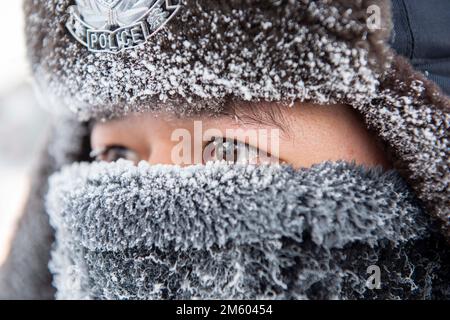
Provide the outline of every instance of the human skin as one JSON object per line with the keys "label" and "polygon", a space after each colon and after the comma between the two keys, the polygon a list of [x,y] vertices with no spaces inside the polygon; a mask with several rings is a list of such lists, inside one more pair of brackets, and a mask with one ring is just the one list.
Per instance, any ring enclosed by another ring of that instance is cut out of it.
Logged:
{"label": "human skin", "polygon": [[[112,161],[122,157],[137,162],[144,160],[152,164],[192,164],[190,163],[177,163],[173,158],[173,150],[180,141],[173,141],[172,135],[175,130],[180,129],[191,133],[194,140],[194,121],[201,121],[202,128],[205,135],[202,142],[202,148],[206,147],[213,136],[208,136],[207,132],[211,129],[219,130],[224,138],[231,138],[226,136],[226,129],[242,129],[235,139],[272,155],[271,159],[291,165],[296,168],[307,167],[326,161],[335,161],[342,160],[370,167],[381,166],[385,168],[389,168],[389,162],[378,141],[367,129],[359,115],[351,107],[344,105],[319,105],[304,103],[297,103],[294,107],[280,106],[273,103],[264,103],[264,108],[275,108],[279,111],[275,121],[249,121],[245,116],[245,106],[236,109],[234,114],[227,114],[215,116],[200,115],[187,117],[179,117],[165,113],[150,113],[132,114],[120,119],[95,123],[91,135],[91,145],[99,160]],[[247,137],[247,133],[260,129],[273,130],[280,130],[279,139],[279,146],[276,151],[271,149],[272,143],[252,146],[252,142]],[[211,159],[203,158],[198,160],[193,159],[192,163],[201,163]],[[123,147],[120,153],[114,151],[115,146]],[[193,146],[191,151],[195,153]]]}

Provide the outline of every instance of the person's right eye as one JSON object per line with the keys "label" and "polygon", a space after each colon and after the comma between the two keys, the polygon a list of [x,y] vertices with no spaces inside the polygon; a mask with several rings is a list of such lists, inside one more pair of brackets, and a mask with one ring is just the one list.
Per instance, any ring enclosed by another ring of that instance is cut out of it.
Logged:
{"label": "person's right eye", "polygon": [[103,148],[92,151],[90,155],[95,161],[99,161],[112,162],[122,159],[132,161],[137,164],[140,160],[139,155],[134,151],[123,146],[117,146],[113,145],[109,146]]}

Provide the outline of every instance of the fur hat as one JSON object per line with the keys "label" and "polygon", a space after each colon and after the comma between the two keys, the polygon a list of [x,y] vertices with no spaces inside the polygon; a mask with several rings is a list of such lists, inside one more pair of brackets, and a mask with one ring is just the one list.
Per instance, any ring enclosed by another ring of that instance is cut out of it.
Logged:
{"label": "fur hat", "polygon": [[[115,53],[90,51],[68,31],[69,11],[74,1],[60,0],[56,6],[49,0],[46,5],[29,3],[26,7],[28,17],[27,31],[30,57],[37,83],[41,90],[59,106],[63,104],[85,120],[94,117],[108,117],[128,112],[163,108],[179,112],[204,109],[219,109],[231,100],[259,101],[264,100],[285,102],[289,104],[296,100],[311,100],[318,103],[342,102],[356,104],[369,103],[376,95],[380,74],[388,65],[390,57],[384,43],[389,33],[388,13],[383,11],[381,25],[385,27],[377,32],[370,32],[366,24],[368,0],[348,5],[340,4],[330,5],[330,1],[195,1],[183,0],[179,11],[167,25],[146,42],[133,49]],[[78,1],[78,11],[92,10],[88,4],[94,1]]]}

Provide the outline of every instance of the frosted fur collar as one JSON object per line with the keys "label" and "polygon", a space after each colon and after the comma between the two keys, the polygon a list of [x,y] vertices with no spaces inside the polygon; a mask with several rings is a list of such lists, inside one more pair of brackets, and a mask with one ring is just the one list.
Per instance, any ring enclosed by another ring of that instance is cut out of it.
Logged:
{"label": "frosted fur collar", "polygon": [[[306,170],[296,171],[289,167],[277,166],[240,166],[217,163],[180,169],[172,166],[151,166],[142,162],[138,167],[124,161],[116,163],[74,164],[51,177],[47,205],[52,224],[56,231],[56,240],[50,265],[59,298],[129,299],[194,298],[285,298],[306,299],[329,298],[441,298],[449,296],[449,256],[441,249],[442,244],[433,224],[420,209],[402,181],[394,172],[384,173],[343,163],[325,163]],[[366,287],[367,269],[371,264],[381,267],[382,289],[370,290]]]}

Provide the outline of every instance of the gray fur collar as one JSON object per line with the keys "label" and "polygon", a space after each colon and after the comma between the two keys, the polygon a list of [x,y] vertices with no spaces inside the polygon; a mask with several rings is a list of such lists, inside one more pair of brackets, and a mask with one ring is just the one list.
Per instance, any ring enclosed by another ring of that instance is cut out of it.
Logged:
{"label": "gray fur collar", "polygon": [[[27,42],[29,55],[39,93],[45,105],[62,113],[71,109],[81,120],[115,117],[132,112],[150,111],[157,109],[185,113],[203,110],[216,111],[231,103],[242,101],[273,101],[286,104],[305,100],[319,104],[339,103],[350,105],[360,112],[369,128],[374,130],[386,144],[393,158],[395,167],[409,184],[430,214],[441,219],[444,233],[450,238],[449,154],[450,100],[422,74],[415,72],[405,60],[396,56],[387,44],[392,23],[389,0],[366,0],[358,1],[326,0],[278,1],[244,0],[217,1],[207,0],[182,0],[180,14],[145,45],[118,54],[92,53],[74,39],[65,27],[68,6],[75,4],[73,0],[31,1],[25,2]],[[367,25],[368,9],[373,4],[380,9],[381,28],[372,31]]]}
{"label": "gray fur collar", "polygon": [[[303,171],[281,166],[242,166],[219,163],[181,169],[173,166],[152,166],[142,163],[137,167],[125,161],[114,163],[75,164],[52,176],[47,201],[47,209],[56,232],[56,240],[50,265],[58,298],[158,299],[163,298],[288,298],[303,299],[332,298],[441,298],[449,294],[448,259],[444,252],[436,253],[437,234],[432,222],[423,213],[398,175],[393,172],[383,173],[377,169],[370,170],[344,163],[325,163]],[[366,288],[367,267],[378,264],[382,271],[382,287],[378,291]]]}

